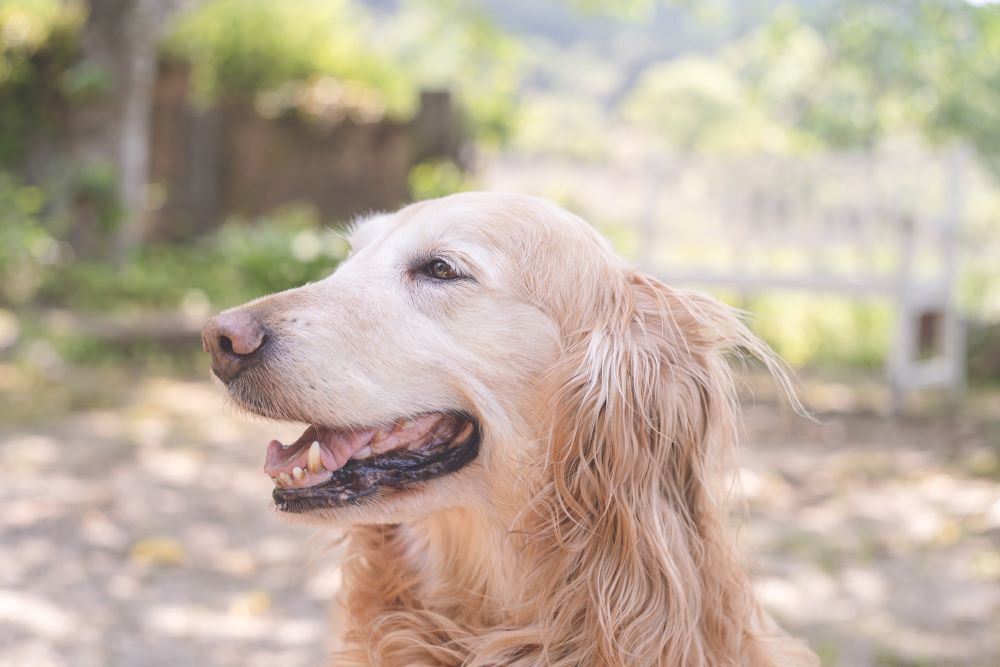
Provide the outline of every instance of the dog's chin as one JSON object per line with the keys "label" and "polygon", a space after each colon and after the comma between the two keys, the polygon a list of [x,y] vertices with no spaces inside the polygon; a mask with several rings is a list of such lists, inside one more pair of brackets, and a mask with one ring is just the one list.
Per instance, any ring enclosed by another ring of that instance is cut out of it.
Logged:
{"label": "dog's chin", "polygon": [[361,525],[390,525],[415,523],[439,512],[461,508],[466,509],[477,504],[479,499],[470,492],[470,484],[476,484],[475,463],[451,474],[415,485],[402,492],[383,492],[362,502],[334,505],[297,512],[280,511],[285,521],[322,528],[346,529]]}

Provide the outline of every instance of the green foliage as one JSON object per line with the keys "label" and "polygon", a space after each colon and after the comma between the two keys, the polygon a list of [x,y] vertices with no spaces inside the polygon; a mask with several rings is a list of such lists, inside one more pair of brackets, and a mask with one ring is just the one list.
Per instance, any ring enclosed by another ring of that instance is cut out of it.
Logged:
{"label": "green foliage", "polygon": [[97,98],[111,90],[113,86],[110,73],[100,66],[88,61],[78,61],[66,70],[62,76],[60,83],[60,91],[66,100],[71,103],[78,103],[85,100]]}
{"label": "green foliage", "polygon": [[344,82],[353,90],[378,97],[390,114],[404,116],[412,111],[416,97],[411,81],[379,50],[378,43],[370,39],[370,18],[362,7],[347,0],[283,0],[279,3],[260,0],[209,0],[178,20],[164,44],[167,56],[192,64],[194,88],[204,101],[227,96],[251,97],[293,81],[311,81],[328,77]]}
{"label": "green foliage", "polygon": [[475,185],[466,172],[450,160],[429,160],[414,166],[409,173],[409,184],[411,195],[416,201],[440,197],[459,192],[475,189]]}
{"label": "green foliage", "polygon": [[118,178],[116,170],[112,165],[99,161],[77,164],[64,175],[62,183],[54,183],[49,189],[53,191],[64,190],[74,198],[78,207],[86,207],[91,211],[96,225],[96,231],[102,235],[102,242],[109,239],[121,221],[121,209],[117,194]]}
{"label": "green foliage", "polygon": [[490,20],[481,18],[472,20],[465,25],[464,34],[455,36],[455,57],[460,65],[453,75],[453,85],[469,121],[471,133],[481,142],[502,143],[509,135],[515,118],[516,94],[520,79],[519,63],[520,47],[518,43],[498,30]]}
{"label": "green foliage", "polygon": [[0,172],[0,303],[17,304],[22,303],[34,296],[53,266],[60,261],[63,250],[56,239],[44,225],[40,216],[44,205],[44,197],[40,188],[19,186],[12,182],[10,178]]}
{"label": "green foliage", "polygon": [[520,43],[497,27],[493,21],[468,0],[409,0],[402,3],[397,13],[380,27],[380,35],[391,48],[395,60],[405,67],[407,73],[417,85],[427,88],[445,88],[454,92],[464,114],[468,130],[483,145],[498,145],[508,138],[516,120],[517,95],[522,73],[522,49]]}
{"label": "green foliage", "polygon": [[166,57],[192,64],[194,90],[205,102],[224,96],[256,97],[261,111],[272,116],[292,108],[311,114],[328,99],[367,110],[367,118],[375,108],[401,119],[414,113],[418,86],[453,89],[471,133],[486,143],[497,143],[507,138],[515,116],[516,93],[520,80],[520,52],[518,44],[496,27],[492,20],[463,0],[436,2],[409,0],[390,18],[376,20],[361,4],[346,0],[285,0],[279,3],[262,0],[209,0],[176,22],[164,44]]}
{"label": "green foliage", "polygon": [[647,127],[666,140],[668,144],[686,152],[698,148],[707,148],[717,143],[718,135],[725,135],[730,124],[739,124],[748,103],[742,84],[725,63],[698,56],[680,58],[651,66],[643,72],[633,92],[623,104],[624,116],[630,121]]}
{"label": "green foliage", "polygon": [[570,0],[570,4],[584,13],[595,14],[602,14],[624,19],[637,19],[647,17],[654,10],[658,0],[619,0],[612,2],[608,0]]}
{"label": "green foliage", "polygon": [[206,301],[216,308],[232,306],[264,294],[282,290],[322,278],[329,274],[346,254],[346,243],[339,233],[321,227],[317,215],[310,209],[285,209],[255,221],[232,220],[194,246],[158,245],[148,247],[117,269],[100,262],[79,262],[53,274],[40,288],[38,297],[41,302],[56,305],[69,305],[82,310],[150,309],[161,310],[178,308],[191,301]]}
{"label": "green foliage", "polygon": [[258,296],[322,278],[333,270],[347,252],[346,242],[338,232],[323,228],[315,211],[305,208],[287,208],[253,221],[233,219],[192,246],[161,244],[148,246],[120,266],[77,256],[63,238],[66,227],[50,216],[42,189],[20,185],[0,174],[0,305],[19,307],[29,303],[103,312],[140,309],[163,310],[177,309],[192,299],[206,301],[216,307],[232,306]]}
{"label": "green foliage", "polygon": [[942,50],[922,64],[929,72],[930,86],[937,91],[937,104],[927,103],[928,125],[942,136],[956,136],[967,140],[996,174],[1000,174],[1000,7],[987,5],[980,7],[966,7],[965,12],[928,17],[926,23],[934,29],[936,37],[949,40],[950,48]]}
{"label": "green foliage", "polygon": [[[806,33],[823,50],[814,57],[812,69],[796,89],[767,97],[772,108],[779,104],[793,111],[789,119],[807,133],[832,146],[871,145],[890,135],[908,132],[918,133],[933,141],[955,136],[972,141],[996,116],[1000,98],[1000,54],[996,49],[998,13],[995,8],[974,6],[957,0],[920,0],[910,3],[874,3],[852,0],[844,4],[822,38],[817,29],[804,24],[792,10],[776,13],[774,20],[745,46],[746,67],[762,71],[796,59],[803,51],[797,45]],[[996,122],[984,135],[1000,142],[1000,130]]]}
{"label": "green foliage", "polygon": [[841,148],[871,146],[895,135],[917,134],[935,142],[959,137],[978,149],[982,158],[1000,174],[1000,9],[994,6],[977,7],[959,0],[919,0],[909,3],[875,3],[852,0],[838,5],[831,18],[814,26],[804,21],[793,7],[780,7],[763,27],[712,55],[676,59],[648,66],[621,107],[626,119],[655,131],[672,148],[687,152],[799,151],[819,147]]}
{"label": "green foliage", "polygon": [[601,108],[590,100],[570,96],[540,93],[528,96],[523,100],[515,130],[510,142],[515,151],[527,155],[554,155],[595,162],[607,157],[610,141],[606,132],[607,120]]}
{"label": "green foliage", "polygon": [[26,135],[46,128],[64,101],[63,78],[76,58],[78,33],[83,20],[83,12],[80,3],[67,3],[56,0],[5,0],[0,6],[0,166],[21,157]]}
{"label": "green foliage", "polygon": [[582,13],[608,17],[621,20],[636,21],[649,18],[659,5],[671,5],[685,8],[701,18],[713,18],[728,11],[728,0],[563,0],[578,10]]}
{"label": "green foliage", "polygon": [[829,367],[849,366],[872,369],[882,368],[891,338],[893,315],[891,306],[886,303],[860,302],[842,297],[826,295],[784,293],[757,296],[741,305],[754,314],[751,323],[756,332],[786,360],[794,366]]}

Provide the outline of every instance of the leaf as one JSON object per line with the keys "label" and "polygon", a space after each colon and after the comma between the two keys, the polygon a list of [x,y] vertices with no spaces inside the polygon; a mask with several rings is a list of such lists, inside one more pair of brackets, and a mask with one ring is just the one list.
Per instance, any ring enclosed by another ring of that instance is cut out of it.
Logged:
{"label": "leaf", "polygon": [[183,546],[174,538],[158,536],[144,539],[135,543],[130,550],[129,558],[134,563],[150,566],[172,566],[181,565],[186,559],[186,553]]}

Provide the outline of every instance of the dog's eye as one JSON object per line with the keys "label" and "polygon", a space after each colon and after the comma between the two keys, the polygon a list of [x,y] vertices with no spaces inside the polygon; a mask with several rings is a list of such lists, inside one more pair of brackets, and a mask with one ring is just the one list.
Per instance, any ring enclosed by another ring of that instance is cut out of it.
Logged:
{"label": "dog's eye", "polygon": [[421,269],[421,273],[437,280],[453,280],[462,277],[449,263],[441,259],[433,259],[425,264]]}

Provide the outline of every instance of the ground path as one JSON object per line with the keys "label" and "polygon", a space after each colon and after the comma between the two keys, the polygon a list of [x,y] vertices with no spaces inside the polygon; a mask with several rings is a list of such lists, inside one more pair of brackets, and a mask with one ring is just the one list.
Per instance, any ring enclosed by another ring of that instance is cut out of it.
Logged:
{"label": "ground path", "polygon": [[[266,440],[297,435],[296,428],[250,423],[226,410],[210,383],[152,377],[123,392],[120,407],[89,409],[0,428],[0,667],[150,667],[176,665],[291,667],[323,664],[327,604],[339,585],[328,537],[281,520],[269,508],[270,483],[260,471]],[[751,517],[742,535],[748,551],[755,556],[762,598],[787,627],[810,636],[827,664],[856,667],[900,665],[997,665],[1000,655],[1000,426],[983,415],[1000,415],[1000,405],[981,405],[976,417],[937,417],[894,422],[855,413],[832,413],[817,425],[763,404],[750,410],[742,478]]]}

